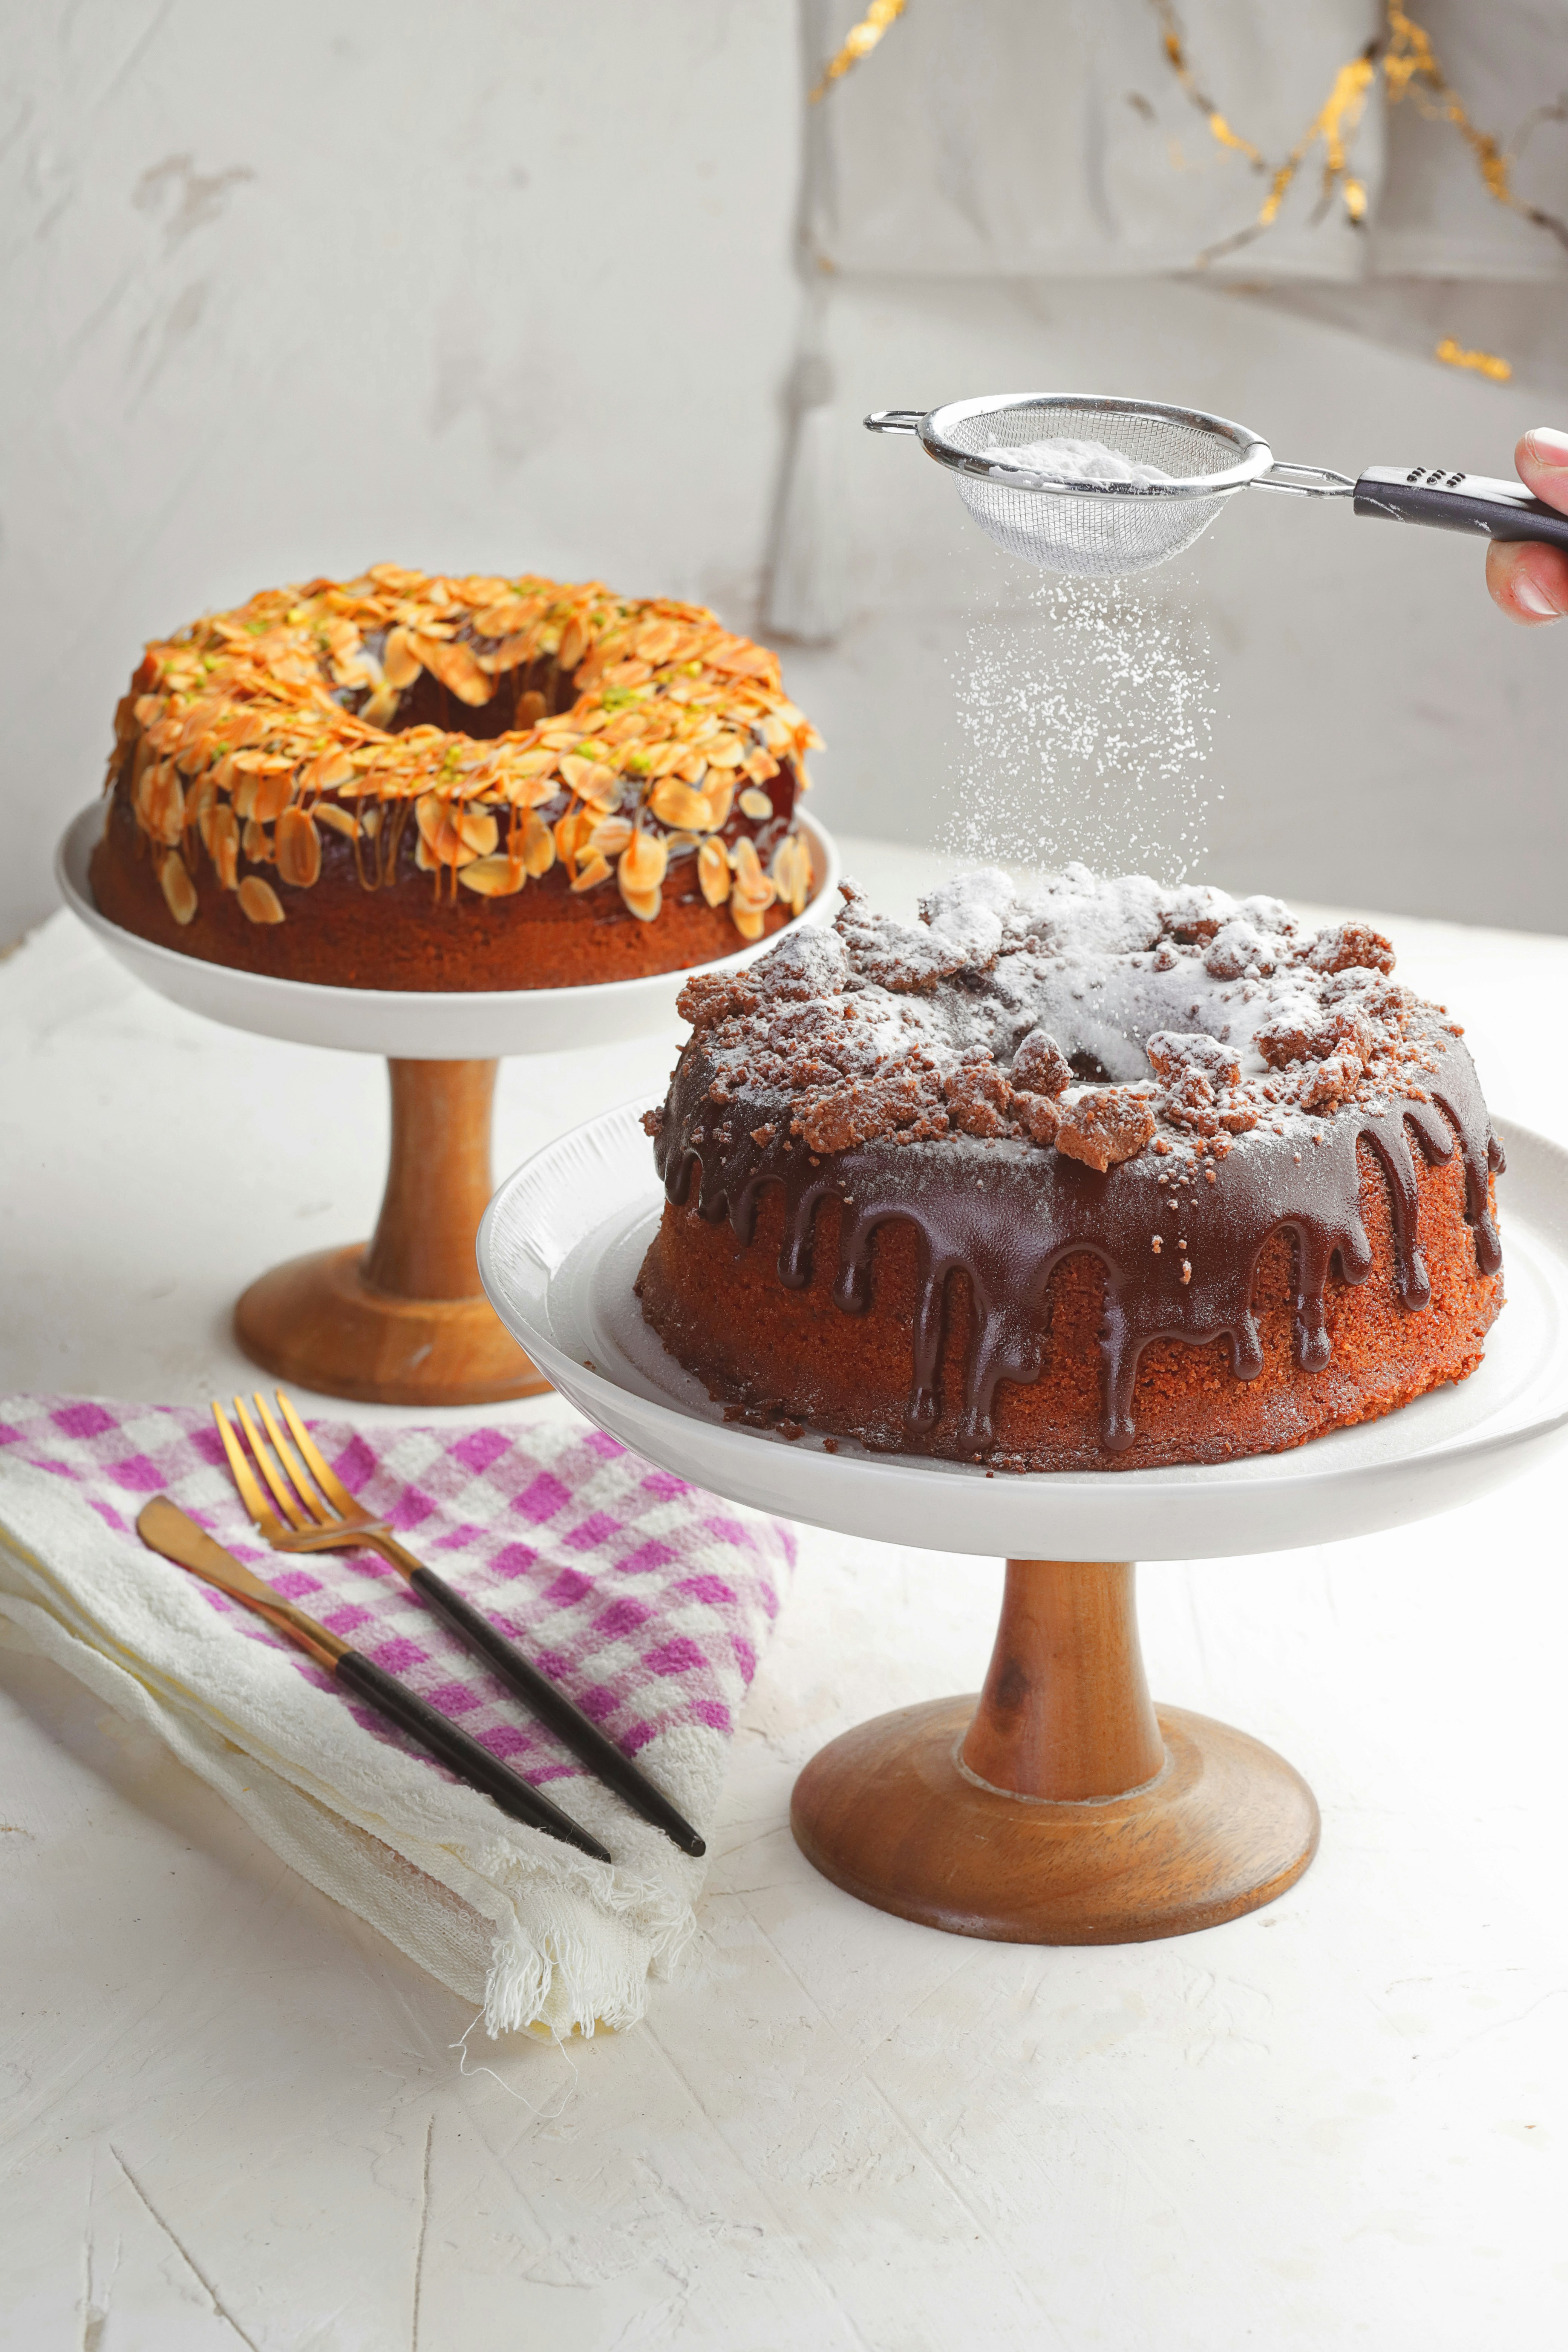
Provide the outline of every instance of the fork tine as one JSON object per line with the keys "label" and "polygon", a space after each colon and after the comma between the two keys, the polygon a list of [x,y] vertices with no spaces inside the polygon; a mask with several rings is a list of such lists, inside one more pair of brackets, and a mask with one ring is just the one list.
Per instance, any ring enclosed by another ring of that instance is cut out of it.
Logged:
{"label": "fork tine", "polygon": [[267,1448],[250,1418],[243,1399],[237,1395],[234,1401],[235,1410],[256,1462],[289,1524],[297,1530],[304,1530],[310,1523],[296,1500],[290,1487],[275,1468]]}
{"label": "fork tine", "polygon": [[213,1400],[211,1408],[242,1503],[255,1524],[265,1531],[267,1525],[278,1523],[256,1478],[245,1452],[220,1402]]}
{"label": "fork tine", "polygon": [[355,1499],[332,1471],[287,1393],[280,1390],[276,1392],[279,1406],[314,1479],[327,1501],[343,1514],[354,1514],[359,1508]]}
{"label": "fork tine", "polygon": [[310,1517],[323,1525],[333,1523],[334,1514],[317,1496],[297,1456],[280,1430],[263,1395],[258,1391],[253,1400],[286,1475]]}

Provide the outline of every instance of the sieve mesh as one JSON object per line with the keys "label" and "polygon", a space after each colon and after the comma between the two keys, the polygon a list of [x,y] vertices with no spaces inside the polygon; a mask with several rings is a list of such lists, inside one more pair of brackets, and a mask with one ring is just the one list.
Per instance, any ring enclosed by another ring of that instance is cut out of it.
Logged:
{"label": "sieve mesh", "polygon": [[[1153,568],[1194,542],[1241,483],[1232,480],[1212,497],[1192,489],[1174,494],[1159,485],[1091,485],[1067,490],[1029,488],[954,468],[955,484],[968,511],[992,539],[1014,555],[1060,573],[1114,576]],[[1042,398],[937,412],[935,438],[959,457],[978,456],[994,445],[1015,447],[1044,439],[1097,440],[1130,457],[1152,464],[1179,481],[1234,472],[1256,441],[1240,431],[1128,404]]]}

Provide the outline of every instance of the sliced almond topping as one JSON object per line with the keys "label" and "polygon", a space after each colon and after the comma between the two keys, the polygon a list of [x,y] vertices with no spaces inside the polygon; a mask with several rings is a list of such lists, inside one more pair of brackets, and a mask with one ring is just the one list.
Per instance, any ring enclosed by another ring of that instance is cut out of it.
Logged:
{"label": "sliced almond topping", "polygon": [[780,899],[789,904],[796,916],[803,913],[810,897],[814,876],[809,848],[802,836],[790,834],[780,843],[772,862],[771,874]]}
{"label": "sliced almond topping", "polygon": [[621,816],[613,816],[597,821],[588,836],[588,847],[608,857],[616,856],[628,846],[633,838],[634,829],[629,820]]}
{"label": "sliced almond topping", "polygon": [[269,884],[257,876],[248,876],[239,884],[237,896],[240,908],[249,920],[256,923],[282,923],[285,919],[285,913],[281,904]]}
{"label": "sliced almond topping", "polygon": [[720,831],[729,820],[733,798],[733,780],[715,775],[704,795],[709,808],[709,826],[713,831]]}
{"label": "sliced almond topping", "polygon": [[641,832],[635,834],[620,857],[617,871],[623,892],[641,897],[658,889],[664,879],[668,866],[668,850],[664,842]]}
{"label": "sliced almond topping", "polygon": [[516,762],[509,760],[503,763],[499,779],[499,789],[505,801],[512,806],[531,809],[541,805],[554,796],[559,789],[558,780],[517,772]]}
{"label": "sliced almond topping", "polygon": [[524,628],[543,611],[543,600],[540,598],[506,600],[479,612],[474,615],[474,627],[479,634],[489,638],[505,638]]}
{"label": "sliced almond topping", "polygon": [[360,831],[360,823],[352,813],[335,802],[323,802],[317,804],[312,813],[317,823],[322,824],[350,839],[356,838]]}
{"label": "sliced almond topping", "polygon": [[737,735],[722,733],[704,742],[703,749],[710,766],[725,769],[741,767],[747,749]]}
{"label": "sliced almond topping", "polygon": [[262,824],[272,823],[293,800],[293,777],[291,772],[286,769],[280,772],[268,773],[257,778],[250,813]]}
{"label": "sliced almond topping", "polygon": [[745,771],[760,785],[780,772],[779,763],[765,749],[756,748],[750,752],[742,763]]}
{"label": "sliced almond topping", "polygon": [[480,668],[492,677],[500,677],[531,658],[535,642],[532,631],[525,631],[506,636],[492,651],[479,655],[478,658]]}
{"label": "sliced almond topping", "polygon": [[739,796],[739,806],[744,814],[755,821],[762,822],[772,818],[773,811],[771,796],[755,784],[743,790]]}
{"label": "sliced almond topping", "polygon": [[662,891],[658,887],[647,892],[635,892],[627,889],[623,882],[621,888],[621,897],[627,909],[640,921],[650,922],[656,919],[661,909]]}
{"label": "sliced almond topping", "polygon": [[574,616],[567,624],[562,635],[556,655],[556,666],[561,670],[570,672],[577,667],[588,647],[589,633],[582,620]]}
{"label": "sliced almond topping", "polygon": [[512,895],[523,887],[528,877],[524,866],[501,856],[490,856],[479,858],[460,868],[458,878],[468,887],[488,898]]}
{"label": "sliced almond topping", "polygon": [[263,826],[253,818],[246,821],[241,839],[243,853],[247,860],[252,863],[272,862],[272,848],[270,837]]}
{"label": "sliced almond topping", "polygon": [[172,762],[166,762],[149,772],[147,803],[151,823],[149,828],[154,838],[171,845],[178,844],[185,824],[184,792],[178,772]]}
{"label": "sliced almond topping", "polygon": [[353,762],[341,749],[333,749],[321,754],[304,771],[300,779],[301,791],[310,793],[320,793],[334,790],[342,783],[349,781],[354,774]]}
{"label": "sliced almond topping", "polygon": [[620,780],[615,771],[600,762],[574,754],[568,754],[560,761],[561,772],[570,787],[583,798],[600,803],[613,803],[619,798]]}
{"label": "sliced almond topping", "polygon": [[528,874],[536,878],[547,872],[555,862],[556,849],[552,830],[535,812],[530,811],[523,824],[521,837],[522,862]]}
{"label": "sliced almond topping", "polygon": [[499,836],[497,818],[488,811],[466,806],[456,814],[456,827],[465,847],[479,857],[488,856],[495,851]]}
{"label": "sliced almond topping", "polygon": [[593,826],[594,820],[585,811],[572,811],[557,821],[552,832],[556,853],[564,862],[571,863],[574,860],[579,847]]}
{"label": "sliced almond topping", "polygon": [[412,685],[420,674],[423,665],[409,631],[402,626],[393,628],[386,639],[383,655],[383,667],[387,686],[396,692]]}
{"label": "sliced almond topping", "polygon": [[766,886],[766,878],[763,875],[754,845],[749,837],[742,836],[732,845],[729,852],[730,861],[735,875],[737,886],[746,897],[756,897]]}
{"label": "sliced almond topping", "polygon": [[634,641],[634,652],[641,659],[655,667],[670,660],[679,646],[682,633],[675,624],[667,620],[648,624],[638,632]]}
{"label": "sliced almond topping", "polygon": [[231,890],[237,887],[240,838],[239,824],[231,807],[220,805],[204,821],[203,836],[223,888]]}
{"label": "sliced almond topping", "polygon": [[484,673],[469,647],[458,643],[440,640],[422,633],[410,638],[411,650],[417,658],[445,688],[467,705],[477,707],[488,702],[494,690],[493,680]]}
{"label": "sliced almond topping", "polygon": [[730,909],[731,919],[741,936],[749,942],[754,942],[763,935],[763,909],[742,903],[738,897],[731,899]]}
{"label": "sliced almond topping", "polygon": [[728,859],[721,845],[713,839],[703,841],[698,855],[698,876],[704,897],[709,906],[717,908],[726,903],[731,893],[731,878]]}
{"label": "sliced almond topping", "polygon": [[580,894],[597,887],[610,877],[611,868],[603,856],[595,853],[579,869],[570,887],[574,893]]}
{"label": "sliced almond topping", "polygon": [[648,797],[648,807],[655,817],[663,824],[683,830],[707,831],[710,824],[710,811],[706,797],[673,776],[666,776],[656,783]]}
{"label": "sliced almond topping", "polygon": [[311,815],[296,805],[280,812],[275,829],[274,852],[280,879],[298,887],[311,887],[320,877],[321,863],[321,840]]}
{"label": "sliced almond topping", "polygon": [[183,926],[189,924],[197,912],[198,903],[197,894],[183,859],[177,850],[172,850],[163,858],[159,871],[160,883],[166,903],[176,922]]}

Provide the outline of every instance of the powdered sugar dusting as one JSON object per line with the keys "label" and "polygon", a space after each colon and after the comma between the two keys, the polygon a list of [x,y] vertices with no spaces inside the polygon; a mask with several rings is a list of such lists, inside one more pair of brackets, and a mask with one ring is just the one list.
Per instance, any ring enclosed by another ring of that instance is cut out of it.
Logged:
{"label": "powdered sugar dusting", "polygon": [[1180,883],[1204,854],[1210,793],[1206,770],[1216,698],[1216,682],[1207,634],[1190,611],[1166,591],[1119,581],[1052,577],[1032,593],[1023,613],[976,619],[954,664],[957,709],[964,745],[955,764],[954,808],[939,841],[965,859],[1055,868],[1075,859],[1115,873],[1137,866]]}
{"label": "powdered sugar dusting", "polygon": [[1041,439],[1020,446],[992,442],[981,452],[983,456],[1067,480],[1146,483],[1167,482],[1174,478],[1163,468],[1132,457],[1097,440],[1066,437]]}

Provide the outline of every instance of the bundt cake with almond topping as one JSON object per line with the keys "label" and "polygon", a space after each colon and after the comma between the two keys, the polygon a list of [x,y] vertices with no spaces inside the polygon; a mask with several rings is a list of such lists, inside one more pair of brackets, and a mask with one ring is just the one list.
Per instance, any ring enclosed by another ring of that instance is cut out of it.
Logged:
{"label": "bundt cake with almond topping", "polygon": [[89,870],[100,911],[126,929],[195,957],[291,979],[379,989],[484,990],[553,987],[627,978],[720,960],[802,912],[815,887],[809,845],[794,821],[816,732],[783,692],[776,656],[692,604],[618,597],[597,583],[566,587],[538,577],[446,579],[379,563],[357,580],[270,591],[149,646],[116,716],[107,822]]}
{"label": "bundt cake with almond topping", "polygon": [[1390,943],[1363,923],[1306,930],[1279,901],[1068,868],[1022,896],[998,871],[965,874],[924,901],[919,928],[879,918],[852,883],[835,929],[795,932],[742,972],[693,978],[680,998],[691,1029],[663,1107],[646,1117],[668,1199],[637,1284],[646,1319],[734,1419],[1014,1470],[1126,1469],[1277,1451],[1384,1412],[1475,1370],[1503,1297],[1492,1178],[1504,1165],[1458,1024],[1393,981]]}

